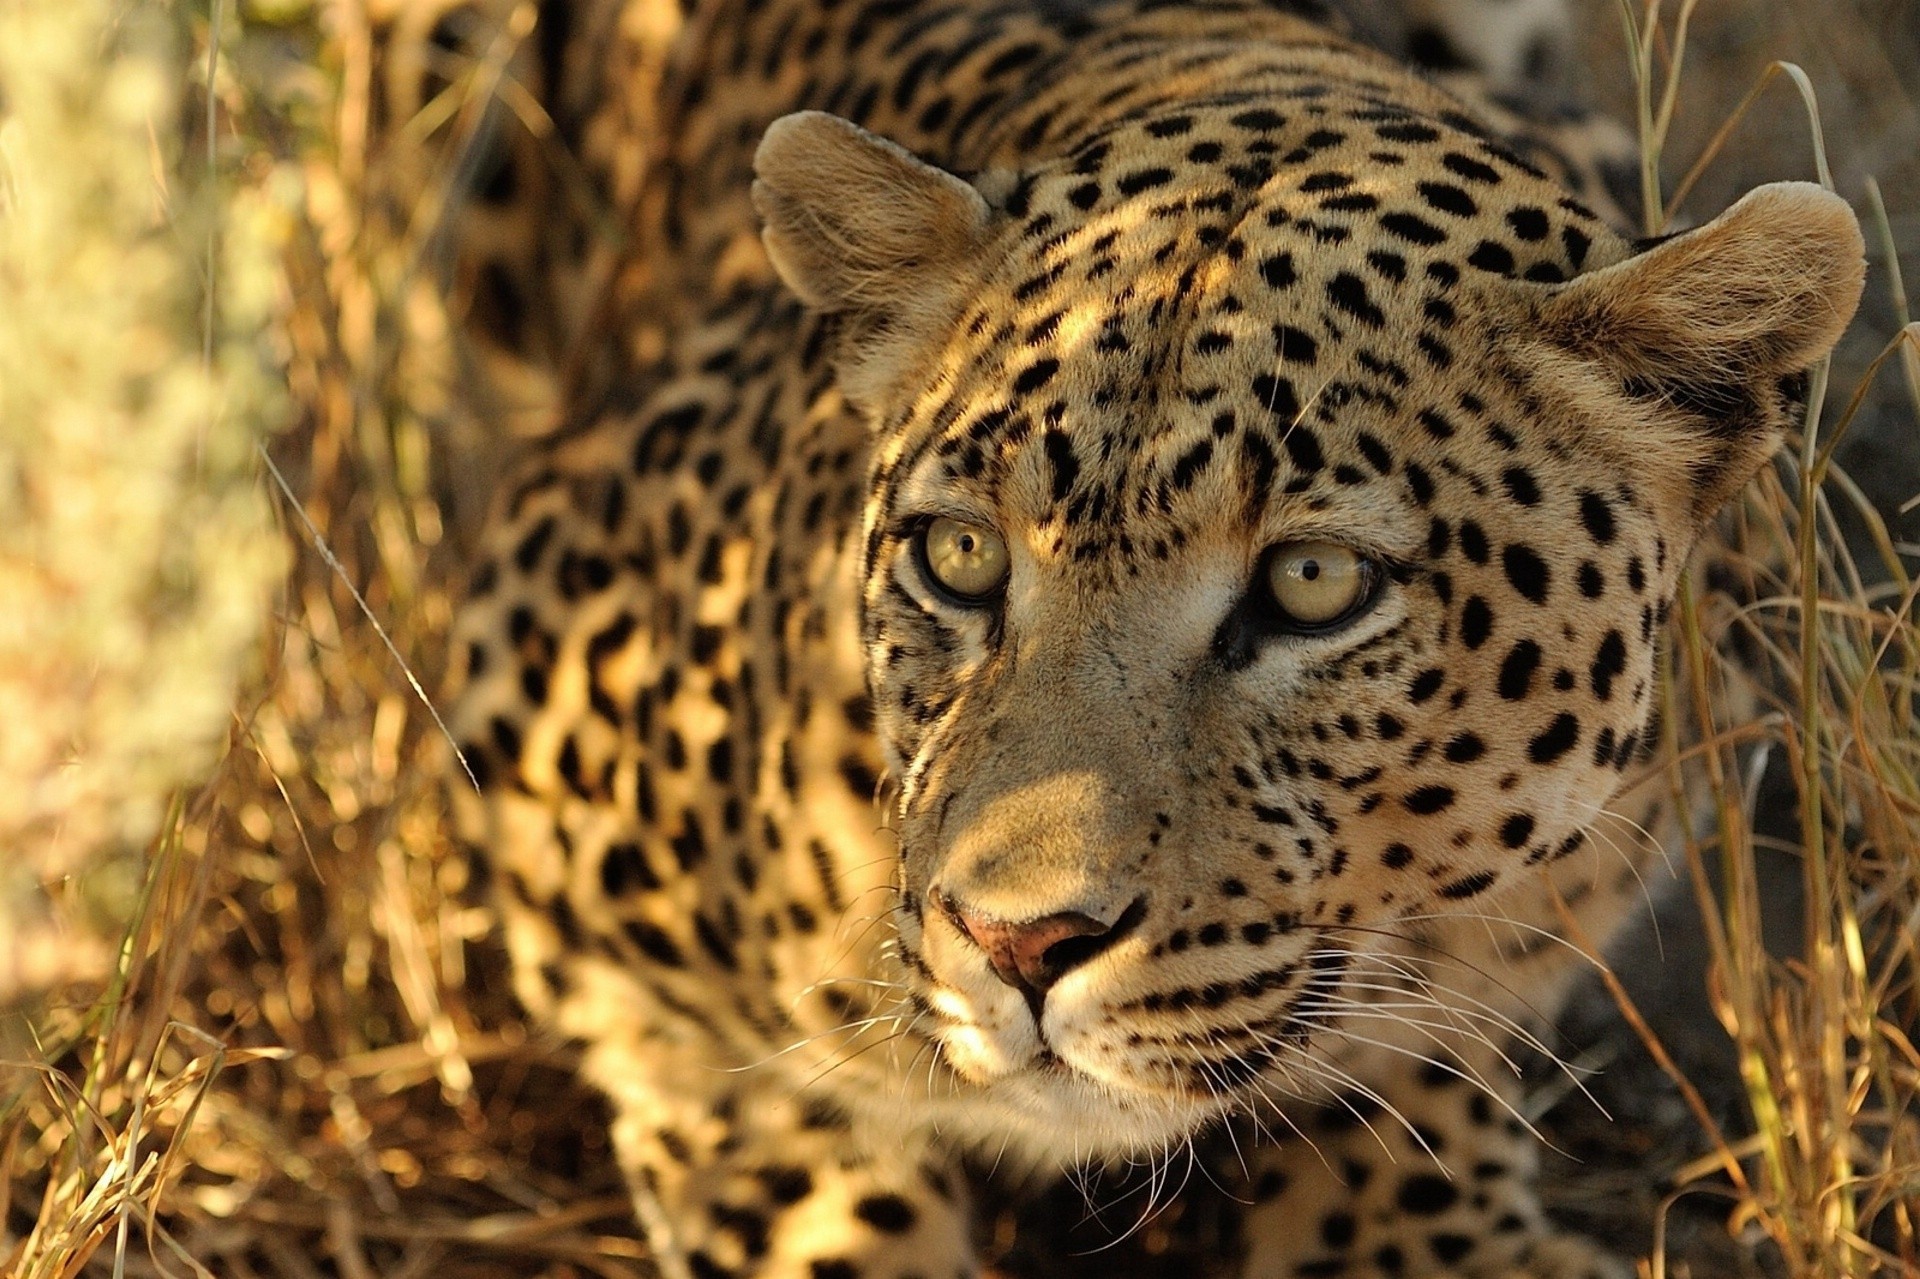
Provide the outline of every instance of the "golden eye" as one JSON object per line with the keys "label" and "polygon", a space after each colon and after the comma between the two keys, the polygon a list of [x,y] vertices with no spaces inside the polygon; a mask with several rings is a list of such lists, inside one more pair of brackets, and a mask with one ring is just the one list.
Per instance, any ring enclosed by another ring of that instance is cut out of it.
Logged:
{"label": "golden eye", "polygon": [[939,516],[927,523],[921,535],[922,554],[926,570],[935,583],[963,603],[978,603],[999,590],[1009,575],[1009,556],[1003,539],[989,528]]}
{"label": "golden eye", "polygon": [[1347,618],[1371,597],[1378,573],[1376,564],[1350,548],[1329,542],[1305,541],[1280,545],[1270,556],[1267,569],[1268,588],[1286,619],[1305,629],[1327,628]]}

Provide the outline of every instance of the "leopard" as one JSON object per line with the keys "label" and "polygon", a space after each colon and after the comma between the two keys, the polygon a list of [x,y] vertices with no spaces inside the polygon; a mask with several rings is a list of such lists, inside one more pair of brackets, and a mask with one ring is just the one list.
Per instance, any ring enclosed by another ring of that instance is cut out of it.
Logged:
{"label": "leopard", "polygon": [[611,1137],[652,1262],[669,1279],[969,1279],[989,1273],[981,1205],[994,1193],[1029,1201],[1103,1169],[1147,1169],[1147,1213],[1179,1208],[1193,1150],[1225,1147],[1226,1224],[1205,1272],[1223,1275],[1611,1279],[1629,1271],[1604,1245],[1558,1229],[1541,1206],[1524,1076],[1566,991],[1635,913],[1675,811],[1660,713],[1664,622],[1715,515],[1774,453],[1861,296],[1865,250],[1847,203],[1814,183],[1770,183],[1693,229],[1646,238],[1628,232],[1572,122],[1524,118],[1511,92],[1556,46],[1491,28],[1508,9],[1552,27],[1561,5],[1433,4],[1424,64],[1316,5],[1242,0],[709,0],[671,11],[630,1],[669,41],[627,98],[622,211],[643,279],[624,315],[656,336],[503,478],[453,631],[454,819],[499,917],[519,999],[609,1100]]}

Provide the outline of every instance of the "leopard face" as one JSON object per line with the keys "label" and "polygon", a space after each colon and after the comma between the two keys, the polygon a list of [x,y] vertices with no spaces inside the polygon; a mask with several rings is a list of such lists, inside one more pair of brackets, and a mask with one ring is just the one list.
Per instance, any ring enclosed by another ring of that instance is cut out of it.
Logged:
{"label": "leopard face", "polygon": [[964,182],[828,116],[790,116],[761,144],[757,196],[773,261],[801,298],[842,318],[841,383],[873,423],[873,461],[862,543],[862,634],[879,738],[896,781],[902,977],[956,1074],[1025,1114],[1122,1149],[1158,1144],[1217,1113],[1337,1086],[1351,1045],[1369,1041],[1371,991],[1409,988],[1407,954],[1442,920],[1504,918],[1505,903],[1573,851],[1659,737],[1652,720],[1659,629],[1701,522],[1777,443],[1806,363],[1829,344],[1860,286],[1850,216],[1815,187],[1770,187],[1706,228],[1656,247],[1634,246],[1458,114],[1358,94],[1182,106],[1141,115],[1044,164]]}

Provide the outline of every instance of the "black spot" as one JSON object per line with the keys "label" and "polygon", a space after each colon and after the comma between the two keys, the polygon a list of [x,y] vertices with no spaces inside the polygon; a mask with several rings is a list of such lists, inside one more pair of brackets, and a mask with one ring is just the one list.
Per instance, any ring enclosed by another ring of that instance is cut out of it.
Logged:
{"label": "black spot", "polygon": [[725,785],[730,782],[733,774],[733,749],[731,739],[722,736],[709,746],[707,763],[709,775],[718,784]]}
{"label": "black spot", "polygon": [[1358,433],[1356,443],[1369,464],[1377,473],[1384,476],[1391,473],[1393,466],[1392,454],[1381,441],[1369,433],[1363,431]]}
{"label": "black spot", "polygon": [[710,663],[720,648],[726,633],[723,628],[717,625],[695,625],[689,637],[689,651],[697,663],[704,664]]}
{"label": "black spot", "polygon": [[1508,816],[1503,823],[1500,831],[1502,843],[1509,849],[1517,849],[1525,845],[1530,838],[1535,828],[1535,820],[1532,816],[1522,813],[1516,813]]}
{"label": "black spot", "polygon": [[1499,695],[1506,700],[1522,700],[1528,695],[1533,677],[1542,661],[1542,651],[1537,643],[1527,638],[1513,645],[1502,664],[1498,681]]}
{"label": "black spot", "polygon": [[1385,278],[1396,283],[1403,281],[1406,274],[1406,263],[1404,258],[1397,254],[1377,250],[1368,253],[1367,258],[1369,265]]}
{"label": "black spot", "polygon": [[1283,435],[1283,444],[1296,469],[1303,474],[1311,475],[1324,467],[1324,459],[1317,438],[1305,425],[1296,424]]}
{"label": "black spot", "polygon": [[1451,172],[1468,180],[1488,185],[1498,184],[1500,180],[1499,172],[1488,165],[1456,152],[1449,152],[1442,158],[1442,164]]}
{"label": "black spot", "polygon": [[548,687],[548,673],[543,669],[530,665],[523,668],[521,672],[521,683],[522,693],[528,701],[537,704],[544,704]]}
{"label": "black spot", "polygon": [[556,522],[553,516],[548,516],[537,523],[516,547],[513,558],[517,566],[524,572],[532,572],[556,530]]}
{"label": "black spot", "polygon": [[1584,232],[1573,226],[1567,226],[1562,229],[1561,238],[1573,266],[1576,271],[1582,267],[1591,245],[1591,238]]}
{"label": "black spot", "polygon": [[739,1279],[737,1272],[718,1263],[704,1249],[691,1251],[687,1256],[688,1270],[694,1279]]}
{"label": "black spot", "polygon": [[1490,555],[1490,547],[1484,532],[1476,521],[1469,519],[1462,521],[1459,527],[1459,537],[1462,553],[1474,564],[1483,565],[1488,562]]}
{"label": "black spot", "polygon": [[1600,545],[1610,544],[1616,536],[1616,525],[1611,506],[1603,497],[1591,491],[1583,490],[1580,494],[1580,511],[1582,522],[1589,535]]}
{"label": "black spot", "polygon": [[1504,246],[1495,242],[1483,240],[1468,257],[1469,264],[1477,268],[1495,275],[1508,276],[1514,274],[1515,260],[1511,251]]}
{"label": "black spot", "polygon": [[1464,764],[1479,759],[1485,752],[1485,745],[1481,738],[1470,732],[1462,732],[1449,741],[1444,751],[1445,758],[1451,763]]}
{"label": "black spot", "polygon": [[1423,507],[1429,504],[1435,493],[1434,485],[1426,470],[1416,463],[1407,463],[1404,472],[1409,490],[1417,503]]}
{"label": "black spot", "polygon": [[1427,701],[1438,692],[1445,682],[1445,672],[1438,668],[1431,668],[1418,675],[1409,686],[1409,699],[1412,704],[1419,705]]}
{"label": "black spot", "polygon": [[1317,361],[1317,342],[1311,335],[1290,325],[1275,323],[1273,330],[1276,347],[1276,354],[1279,358],[1290,362],[1311,365]]}
{"label": "black spot", "polygon": [[814,1187],[812,1176],[804,1167],[796,1166],[770,1166],[759,1170],[756,1175],[772,1201],[779,1206],[792,1206],[811,1194]]}
{"label": "black spot", "polygon": [[996,55],[981,72],[982,79],[990,80],[1032,62],[1044,52],[1043,46],[1036,42],[1029,41],[1013,45]]}
{"label": "black spot", "polygon": [[1451,1207],[1458,1199],[1458,1192],[1451,1182],[1436,1174],[1423,1173],[1410,1176],[1402,1183],[1397,1196],[1399,1207],[1408,1213],[1425,1216],[1437,1215]]}
{"label": "black spot", "polygon": [[912,1230],[918,1214],[908,1201],[896,1194],[876,1194],[863,1197],[855,1206],[855,1215],[879,1231],[889,1234],[902,1234]]}
{"label": "black spot", "polygon": [[1239,129],[1257,132],[1268,132],[1284,128],[1288,119],[1279,113],[1268,108],[1257,108],[1241,112],[1231,117],[1229,122]]}
{"label": "black spot", "polygon": [[663,410],[648,421],[641,431],[635,446],[633,464],[636,471],[644,473],[665,462],[668,457],[676,455],[688,435],[705,416],[705,407],[697,402]]}
{"label": "black spot", "polygon": [[1185,452],[1176,462],[1171,473],[1170,482],[1175,491],[1186,491],[1211,460],[1213,445],[1211,439],[1203,439]]}
{"label": "black spot", "polygon": [[1428,815],[1444,810],[1452,805],[1456,797],[1455,791],[1450,787],[1439,785],[1429,785],[1417,789],[1406,796],[1403,802],[1409,811],[1422,815]]}
{"label": "black spot", "polygon": [[508,761],[517,762],[522,741],[519,730],[512,722],[501,716],[494,716],[489,723],[490,735],[495,747]]}
{"label": "black spot", "polygon": [[684,967],[685,960],[678,946],[666,932],[651,923],[641,920],[627,920],[622,925],[622,931],[633,945],[644,955],[655,962],[667,967],[677,968]]}
{"label": "black spot", "polygon": [[1280,252],[1263,259],[1259,268],[1262,278],[1270,288],[1284,289],[1295,283],[1297,277],[1290,253]]}
{"label": "black spot", "polygon": [[1384,314],[1372,303],[1363,280],[1349,272],[1340,272],[1328,283],[1327,294],[1334,305],[1372,328],[1381,328],[1385,322]]}
{"label": "black spot", "polygon": [[1300,415],[1300,405],[1291,382],[1285,378],[1264,374],[1254,378],[1251,384],[1251,391],[1269,411],[1284,424],[1290,426]]}
{"label": "black spot", "polygon": [[1573,715],[1562,711],[1547,728],[1530,740],[1529,747],[1529,757],[1535,764],[1547,764],[1558,760],[1576,745],[1579,733],[1579,720]]}
{"label": "black spot", "polygon": [[817,1259],[809,1262],[809,1279],[861,1279],[860,1271],[852,1262],[841,1259]]}
{"label": "black spot", "polygon": [[705,861],[708,849],[703,830],[696,817],[690,810],[683,814],[686,823],[682,832],[669,840],[669,845],[682,871],[690,871]]}
{"label": "black spot", "polygon": [[802,1112],[800,1119],[802,1128],[812,1131],[823,1132],[850,1132],[853,1120],[845,1108],[831,1099],[816,1095],[803,1095],[800,1102]]}
{"label": "black spot", "polygon": [[1045,432],[1043,439],[1044,449],[1052,470],[1052,496],[1055,501],[1063,500],[1071,489],[1078,475],[1079,465],[1071,439],[1063,432],[1056,429],[1050,429]]}
{"label": "black spot", "polygon": [[1603,576],[1600,571],[1591,561],[1581,563],[1577,573],[1577,583],[1582,596],[1588,599],[1599,599],[1604,593],[1605,585]]}
{"label": "black spot", "polygon": [[585,779],[577,741],[571,733],[564,740],[561,750],[556,760],[556,769],[571,790],[582,798],[593,798]]}
{"label": "black spot", "polygon": [[609,846],[602,859],[600,874],[602,885],[607,895],[616,899],[635,891],[653,891],[662,887],[661,882],[646,860],[640,847],[634,842],[620,842]]}
{"label": "black spot", "polygon": [[1429,206],[1439,211],[1463,218],[1478,215],[1478,205],[1463,189],[1451,184],[1427,181],[1419,183],[1416,189]]}
{"label": "black spot", "polygon": [[1530,507],[1537,505],[1540,500],[1540,490],[1531,472],[1522,467],[1512,467],[1503,472],[1502,478],[1503,484],[1511,498],[1520,505]]}
{"label": "black spot", "polygon": [[1476,595],[1469,598],[1463,607],[1461,621],[1461,636],[1463,644],[1470,650],[1475,650],[1482,646],[1491,633],[1493,619],[1490,608],[1482,597]]}
{"label": "black spot", "polygon": [[1438,140],[1441,135],[1429,125],[1413,121],[1376,125],[1375,133],[1383,140],[1395,142],[1424,143]]}
{"label": "black spot", "polygon": [[1535,604],[1542,604],[1546,601],[1550,587],[1550,572],[1545,562],[1530,548],[1521,544],[1508,545],[1503,554],[1503,564],[1507,578],[1517,592]]}
{"label": "black spot", "polygon": [[1431,246],[1442,243],[1447,238],[1445,232],[1433,224],[1416,215],[1408,213],[1390,213],[1382,216],[1380,220],[1382,227],[1393,235],[1416,245]]}
{"label": "black spot", "polygon": [[1122,195],[1131,196],[1166,184],[1173,180],[1173,171],[1165,167],[1153,167],[1132,171],[1120,177],[1116,184]]}
{"label": "black spot", "polygon": [[1098,182],[1088,181],[1077,186],[1068,192],[1067,197],[1070,203],[1082,211],[1091,209],[1101,199],[1102,189]]}
{"label": "black spot", "polygon": [[871,803],[879,787],[879,777],[867,762],[855,754],[849,753],[840,758],[838,768],[844,783],[857,800]]}
{"label": "black spot", "polygon": [[1277,456],[1263,436],[1254,432],[1247,432],[1241,436],[1241,453],[1248,475],[1245,483],[1247,512],[1250,521],[1264,511],[1278,468]]}
{"label": "black spot", "polygon": [[1591,688],[1595,696],[1603,702],[1610,699],[1614,681],[1625,670],[1626,650],[1622,634],[1616,629],[1610,629],[1602,640],[1589,671]]}
{"label": "black spot", "polygon": [[1479,871],[1443,885],[1439,891],[1439,896],[1448,900],[1460,900],[1477,896],[1493,885],[1497,878],[1497,874],[1491,871]]}
{"label": "black spot", "polygon": [[1013,384],[1013,389],[1016,395],[1027,395],[1037,390],[1051,380],[1058,371],[1059,365],[1057,360],[1049,357],[1037,360],[1018,375]]}
{"label": "black spot", "polygon": [[1507,223],[1519,238],[1528,242],[1537,242],[1545,239],[1550,229],[1546,214],[1541,209],[1530,207],[1521,207],[1511,210],[1506,217]]}
{"label": "black spot", "polygon": [[1412,862],[1414,854],[1410,847],[1403,843],[1395,842],[1387,845],[1382,854],[1382,863],[1390,869],[1400,869]]}

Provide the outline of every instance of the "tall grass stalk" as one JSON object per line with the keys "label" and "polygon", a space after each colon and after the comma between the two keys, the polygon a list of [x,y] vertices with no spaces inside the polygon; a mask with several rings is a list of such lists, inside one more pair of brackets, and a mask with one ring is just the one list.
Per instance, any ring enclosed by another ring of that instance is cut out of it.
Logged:
{"label": "tall grass stalk", "polygon": [[[1735,1045],[1754,1133],[1752,1142],[1726,1143],[1693,1171],[1731,1173],[1736,1224],[1755,1224],[1774,1243],[1794,1279],[1920,1273],[1920,1114],[1920,1058],[1911,1039],[1920,1020],[1920,765],[1911,706],[1920,673],[1915,587],[1879,515],[1834,467],[1835,447],[1861,413],[1870,381],[1896,356],[1912,378],[1920,329],[1908,324],[1897,262],[1877,190],[1871,194],[1902,328],[1868,369],[1840,415],[1822,432],[1831,366],[1815,368],[1800,436],[1761,481],[1732,527],[1727,562],[1743,577],[1748,598],[1717,632],[1697,579],[1682,591],[1675,640],[1686,704],[1669,707],[1684,736],[1704,744],[1689,806],[1711,812],[1707,831],[1688,840],[1687,858],[1711,955],[1714,1010]],[[1812,156],[1822,185],[1834,187],[1811,81],[1798,66],[1770,64],[1668,200],[1661,191],[1661,164],[1684,67],[1689,0],[1669,27],[1662,25],[1662,0],[1648,0],[1639,12],[1622,2],[1641,124],[1643,224],[1649,235],[1666,231],[1684,199],[1773,77],[1785,75],[1799,91],[1812,134]],[[1798,954],[1774,957],[1762,942],[1753,807],[1765,754],[1744,777],[1729,740],[1728,708],[1749,699],[1761,709],[1769,744],[1784,752],[1792,779],[1805,904]],[[1835,505],[1846,509],[1878,553],[1873,575],[1862,572],[1840,530]],[[1729,639],[1753,657],[1730,659]]]}

